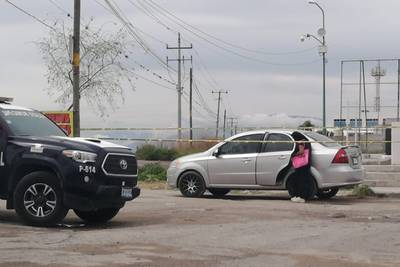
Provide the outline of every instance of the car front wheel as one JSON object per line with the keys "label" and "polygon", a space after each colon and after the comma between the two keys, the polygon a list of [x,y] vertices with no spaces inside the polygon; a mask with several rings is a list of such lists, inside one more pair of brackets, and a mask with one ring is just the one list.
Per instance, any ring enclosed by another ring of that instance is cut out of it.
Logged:
{"label": "car front wheel", "polygon": [[205,187],[205,183],[202,176],[199,174],[195,172],[191,171],[184,173],[181,178],[180,178],[178,187],[179,187],[181,193],[186,197],[201,197],[204,193],[206,189]]}
{"label": "car front wheel", "polygon": [[69,210],[63,206],[63,193],[58,178],[53,174],[49,172],[38,171],[27,175],[21,179],[21,181],[17,184],[14,196],[14,205],[17,213],[26,224],[34,226],[52,226],[63,220]]}
{"label": "car front wheel", "polygon": [[120,209],[121,208],[103,208],[105,209],[100,209],[93,211],[83,211],[75,209],[74,210],[75,214],[80,218],[86,222],[95,224],[98,223],[104,223],[110,220],[115,217],[118,213]]}

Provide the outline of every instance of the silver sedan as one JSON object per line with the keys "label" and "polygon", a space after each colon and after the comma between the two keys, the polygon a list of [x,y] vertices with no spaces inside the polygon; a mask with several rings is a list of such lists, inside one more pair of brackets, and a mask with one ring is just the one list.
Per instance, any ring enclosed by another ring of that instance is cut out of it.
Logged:
{"label": "silver sedan", "polygon": [[242,133],[231,137],[204,152],[181,157],[172,162],[167,172],[167,182],[172,187],[179,188],[183,195],[189,197],[198,197],[203,195],[206,190],[217,196],[222,196],[228,193],[233,189],[258,190],[288,190],[290,195],[294,196],[293,180],[295,176],[290,160],[295,148],[296,141],[303,140],[309,141],[311,152],[311,162],[309,190],[308,199],[316,196],[323,199],[334,197],[340,188],[357,185],[362,182],[365,172],[361,164],[361,150],[356,146],[342,146],[323,135],[308,131],[271,131],[263,130]]}

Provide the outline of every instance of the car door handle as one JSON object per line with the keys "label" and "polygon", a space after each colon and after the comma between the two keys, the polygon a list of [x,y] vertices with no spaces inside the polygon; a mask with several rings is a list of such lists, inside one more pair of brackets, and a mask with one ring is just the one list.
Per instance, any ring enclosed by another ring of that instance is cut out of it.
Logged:
{"label": "car door handle", "polygon": [[244,158],[243,157],[242,162],[247,163],[251,161],[251,159],[249,158]]}
{"label": "car door handle", "polygon": [[287,158],[286,156],[279,156],[278,159],[283,160]]}

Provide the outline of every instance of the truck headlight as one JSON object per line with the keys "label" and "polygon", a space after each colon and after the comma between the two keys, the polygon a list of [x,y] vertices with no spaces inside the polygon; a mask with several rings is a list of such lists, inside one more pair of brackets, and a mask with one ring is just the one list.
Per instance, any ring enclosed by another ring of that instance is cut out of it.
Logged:
{"label": "truck headlight", "polygon": [[76,161],[77,162],[85,163],[90,162],[95,162],[97,158],[97,154],[83,151],[73,150],[64,150],[62,153],[63,155]]}

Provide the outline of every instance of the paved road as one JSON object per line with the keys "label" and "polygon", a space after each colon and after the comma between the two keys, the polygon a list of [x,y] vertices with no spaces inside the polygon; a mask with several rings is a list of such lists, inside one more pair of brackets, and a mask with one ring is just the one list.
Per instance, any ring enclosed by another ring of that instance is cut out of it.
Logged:
{"label": "paved road", "polygon": [[0,219],[0,266],[108,266],[298,266],[302,267],[337,266],[367,267],[378,266],[400,266],[400,199],[392,198],[379,198],[357,199],[345,195],[329,201],[312,201],[305,204],[291,203],[285,193],[266,192],[259,195],[235,195],[218,199],[209,196],[201,199],[189,199],[181,197],[177,191],[163,190],[144,190],[140,198],[128,204],[112,222],[105,226],[97,227],[80,225],[81,221],[71,212],[65,222],[70,225],[49,229],[34,228],[21,225],[13,211],[4,210],[5,203],[1,202]]}

